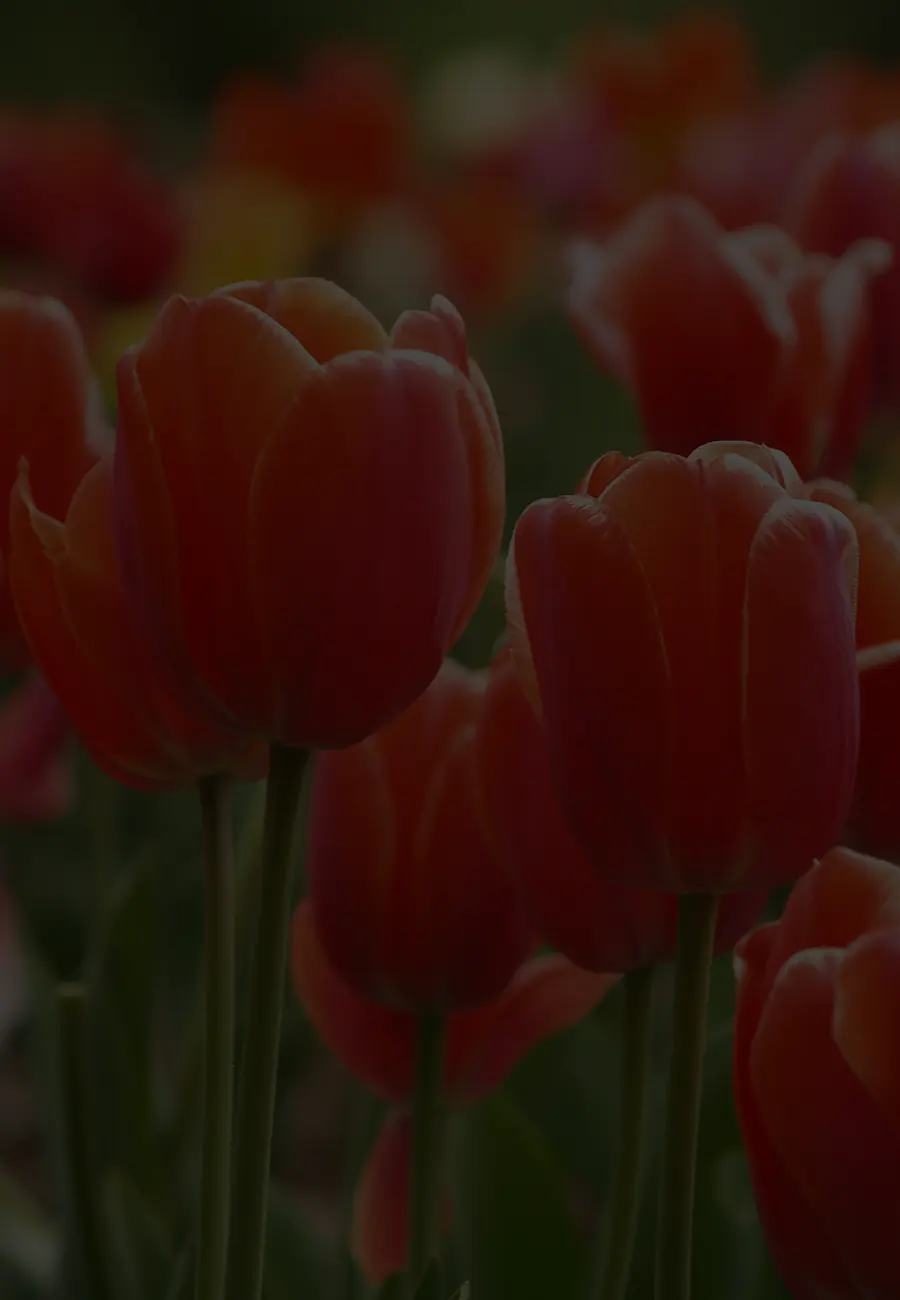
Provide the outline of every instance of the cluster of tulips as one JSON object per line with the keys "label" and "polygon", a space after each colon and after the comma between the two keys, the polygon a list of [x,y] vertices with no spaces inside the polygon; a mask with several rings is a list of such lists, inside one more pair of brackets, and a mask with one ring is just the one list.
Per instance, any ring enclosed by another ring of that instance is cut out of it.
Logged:
{"label": "cluster of tulips", "polygon": [[[99,766],[134,789],[199,787],[206,841],[207,1064],[197,1297],[259,1296],[284,968],[320,1033],[357,1074],[391,1102],[356,1199],[354,1249],[372,1280],[406,1267],[414,1284],[440,1250],[442,1112],[487,1094],[536,1040],[583,1017],[620,975],[631,990],[628,1014],[647,1022],[652,968],[677,956],[667,1143],[660,1175],[659,1296],[689,1295],[692,1181],[711,954],[739,943],[734,1083],[762,1220],[794,1296],[891,1297],[900,1280],[890,1234],[900,1194],[898,1012],[900,1005],[900,868],[836,845],[846,833],[888,851],[897,843],[895,726],[900,698],[900,539],[888,520],[836,481],[804,480],[767,431],[811,465],[811,439],[828,428],[827,393],[841,406],[841,354],[803,373],[787,278],[764,282],[767,248],[721,245],[704,214],[676,199],[644,210],[572,283],[573,311],[592,342],[633,378],[653,442],[681,449],[602,455],[573,494],[534,503],[515,525],[505,582],[509,636],[489,671],[469,672],[447,658],[495,569],[504,521],[504,462],[498,415],[458,314],[445,298],[401,315],[389,333],[356,299],[322,279],[242,283],[197,300],[171,299],[142,344],[120,358],[115,443],[101,429],[79,330],[61,304],[8,291],[3,295],[6,465],[10,477],[3,641],[8,668],[33,656]],[[248,1029],[237,1102],[234,1097],[235,919],[228,809],[229,782],[269,777]],[[675,258],[689,300],[714,291],[718,332],[699,348],[669,301],[640,299],[667,241],[694,240],[691,258]],[[819,296],[818,338],[856,339],[866,279],[885,259],[872,247],[837,269],[815,260],[816,286],[845,275],[853,292]],[[644,1117],[637,1116],[613,1204],[605,1296],[623,1295],[636,1210]],[[290,924],[292,839],[304,768],[316,751],[306,893]],[[798,881],[780,921],[748,933],[771,889]],[[726,401],[758,358],[757,413]],[[702,442],[706,409],[735,440]],[[886,1210],[877,1216],[859,1189],[875,1180]],[[804,425],[797,375],[818,417]],[[641,1111],[642,1080],[630,1077],[626,1093]],[[689,450],[690,407],[701,443]],[[712,346],[723,361],[705,381]],[[543,939],[562,955],[534,954]]]}
{"label": "cluster of tulips", "polygon": [[[91,366],[92,330],[59,300],[8,287],[0,293],[0,669],[32,672],[25,686],[29,722],[48,710],[47,683],[97,767],[138,792],[197,788],[204,841],[206,1032],[201,1181],[190,1292],[197,1300],[260,1300],[285,972],[320,1037],[387,1106],[357,1185],[352,1250],[371,1284],[403,1273],[409,1296],[430,1295],[450,1224],[444,1186],[449,1112],[491,1094],[533,1045],[586,1017],[620,978],[625,982],[621,1149],[607,1203],[599,1300],[625,1300],[647,1153],[648,1047],[655,968],[675,961],[668,1102],[658,1179],[657,1300],[689,1300],[693,1201],[711,957],[735,950],[734,1093],[762,1226],[778,1269],[794,1300],[897,1300],[900,1276],[900,866],[900,514],[890,490],[865,501],[848,485],[867,435],[889,463],[900,382],[900,83],[866,69],[832,66],[773,97],[760,92],[742,34],[728,24],[688,21],[641,44],[607,36],[582,44],[561,87],[460,146],[457,177],[467,194],[493,193],[567,237],[565,307],[592,360],[631,392],[649,449],[633,457],[607,450],[617,432],[598,429],[598,457],[570,494],[534,502],[515,523],[505,561],[506,633],[491,664],[472,671],[449,658],[490,584],[501,579],[506,497],[502,423],[459,312],[444,295],[400,314],[389,329],[350,292],[312,275],[206,284],[219,262],[206,260],[194,296],[172,295],[116,364],[114,429]],[[375,64],[338,59],[292,88],[246,80],[222,95],[207,186],[252,173],[304,199],[345,238],[376,205],[410,199],[408,118]],[[109,300],[147,301],[171,284],[179,231],[163,194],[98,136],[80,172],[64,131],[15,118],[0,135],[0,236],[91,281]],[[237,907],[230,802],[233,783],[265,779],[268,786],[252,916]],[[0,753],[0,775],[45,809],[67,798],[52,707],[26,752]],[[491,272],[512,245],[477,205],[466,209]],[[305,780],[311,787],[302,901],[293,909],[298,810]],[[254,947],[248,988],[237,988],[236,949],[246,927]],[[253,250],[304,260],[263,222]],[[766,909],[790,886],[779,920],[758,924]],[[431,264],[436,289],[462,283]]]}

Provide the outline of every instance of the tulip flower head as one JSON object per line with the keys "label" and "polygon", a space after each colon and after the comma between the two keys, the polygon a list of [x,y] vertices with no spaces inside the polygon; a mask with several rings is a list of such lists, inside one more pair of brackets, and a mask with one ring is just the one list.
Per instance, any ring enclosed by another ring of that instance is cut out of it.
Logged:
{"label": "tulip flower head", "polygon": [[[386,1116],[358,1188],[354,1212],[353,1251],[368,1279],[375,1284],[406,1265],[411,1155],[411,1126],[408,1111],[414,1087],[418,1017],[359,996],[329,961],[310,901],[304,901],[295,913],[292,938],[292,972],[295,989],[317,1031],[352,1072],[395,1107]],[[454,1108],[474,1103],[497,1089],[517,1062],[542,1040],[578,1022],[600,1001],[617,977],[581,971],[561,957],[550,955],[531,959],[518,969],[499,997],[476,1009],[449,1016],[443,1077],[444,1102]]]}
{"label": "tulip flower head", "polygon": [[652,451],[629,461],[614,454],[597,463],[585,494],[536,502],[519,519],[508,560],[507,607],[511,642],[523,683],[543,718],[554,785],[572,832],[598,871],[624,883],[665,891],[765,889],[800,876],[838,838],[852,795],[858,739],[858,691],[853,628],[858,546],[852,524],[830,506],[797,499],[750,454],[719,446],[699,449],[688,458]]}
{"label": "tulip flower head", "polygon": [[201,301],[170,300],[143,344],[120,361],[115,484],[119,551],[138,621],[160,661],[190,682],[241,728],[267,739],[306,748],[336,748],[356,743],[396,716],[428,686],[477,605],[497,553],[505,508],[500,430],[489,390],[468,352],[464,325],[449,303],[437,298],[429,312],[405,312],[389,335],[358,301],[324,280],[239,284]]}
{"label": "tulip flower head", "polygon": [[772,227],[755,227],[727,235],[693,199],[663,198],[646,203],[604,246],[582,245],[575,249],[568,306],[583,341],[599,365],[627,385],[638,403],[648,441],[653,447],[686,455],[703,443],[724,437],[759,442],[785,450],[804,479],[821,472],[840,477],[850,468],[870,406],[868,308],[869,281],[883,272],[891,257],[886,245],[864,240],[836,260],[804,254],[784,232]]}
{"label": "tulip flower head", "polygon": [[836,848],[795,887],[781,920],[750,934],[737,949],[738,994],[734,1054],[735,1093],[761,1221],[780,1273],[795,1300],[819,1300],[823,1295],[848,1300],[892,1300],[900,1291],[900,1263],[896,1248],[896,1227],[900,1211],[900,873],[895,865]]}

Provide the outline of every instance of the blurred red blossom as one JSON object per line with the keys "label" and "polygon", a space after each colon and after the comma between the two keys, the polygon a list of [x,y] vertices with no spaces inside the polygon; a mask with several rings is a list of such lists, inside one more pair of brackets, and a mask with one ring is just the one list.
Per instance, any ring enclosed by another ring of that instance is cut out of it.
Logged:
{"label": "blurred red blossom", "polygon": [[66,713],[42,677],[36,673],[28,673],[0,703],[0,820],[42,820],[63,816],[73,804],[73,788],[70,757],[70,723]]}
{"label": "blurred red blossom", "polygon": [[895,411],[900,407],[900,265],[896,255],[900,253],[900,123],[895,121],[863,137],[836,133],[825,139],[809,156],[785,199],[786,223],[806,248],[839,257],[860,238],[875,237],[885,241],[895,253],[895,260],[888,273],[877,278],[872,287],[872,348],[877,402]]}
{"label": "blurred red blossom", "polygon": [[[353,1238],[356,1255],[369,1280],[377,1283],[406,1263],[411,1128],[403,1115],[413,1095],[418,1017],[362,998],[342,978],[329,961],[316,926],[312,906],[308,901],[301,903],[293,919],[292,970],[295,989],[312,1022],[329,1047],[372,1089],[402,1109],[388,1115],[361,1179],[355,1210]],[[601,999],[618,977],[581,971],[563,958],[551,955],[534,958],[521,967],[495,1000],[475,1010],[449,1016],[443,1078],[445,1102],[453,1106],[469,1105],[493,1092],[519,1060],[541,1040],[580,1021]]]}
{"label": "blurred red blossom", "polygon": [[160,290],[171,272],[179,249],[180,230],[175,205],[166,187],[156,182],[104,119],[90,114],[38,115],[8,112],[0,122],[0,245],[11,251],[36,255],[78,279],[96,296],[118,302],[138,300]]}
{"label": "blurred red blossom", "polygon": [[628,386],[640,407],[645,434],[651,446],[685,455],[701,444],[723,437],[764,443],[785,450],[804,479],[821,472],[839,476],[849,472],[871,404],[868,281],[878,278],[890,261],[889,249],[877,241],[860,241],[837,260],[805,254],[780,228],[760,226],[727,235],[694,200],[662,197],[643,206],[605,245],[579,245],[573,253],[573,275],[567,301],[572,318],[592,358]]}
{"label": "blurred red blossom", "polygon": [[411,117],[406,95],[386,60],[374,51],[347,45],[317,49],[295,83],[280,83],[254,75],[240,78],[226,85],[214,109],[212,151],[214,162],[232,169],[270,174],[290,181],[320,205],[331,219],[351,216],[367,204],[387,198],[407,186],[411,167]]}

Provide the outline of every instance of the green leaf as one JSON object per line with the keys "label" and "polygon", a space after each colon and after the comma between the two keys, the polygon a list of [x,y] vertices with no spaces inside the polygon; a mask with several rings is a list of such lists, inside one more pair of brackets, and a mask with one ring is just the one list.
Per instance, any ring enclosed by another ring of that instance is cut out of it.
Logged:
{"label": "green leaf", "polygon": [[577,1294],[585,1269],[585,1248],[577,1228],[562,1169],[542,1135],[512,1101],[500,1095],[465,1113],[457,1137],[453,1170],[455,1211],[464,1267],[477,1294],[487,1297],[514,1297],[518,1300],[569,1300]]}
{"label": "green leaf", "polygon": [[103,1205],[118,1300],[161,1300],[173,1273],[174,1261],[165,1228],[133,1182],[119,1170],[112,1170],[103,1181]]}
{"label": "green leaf", "polygon": [[325,1296],[333,1293],[331,1274],[333,1262],[319,1236],[311,1229],[294,1198],[274,1185],[270,1191],[267,1233],[267,1251],[263,1292],[264,1300],[296,1300],[298,1295]]}

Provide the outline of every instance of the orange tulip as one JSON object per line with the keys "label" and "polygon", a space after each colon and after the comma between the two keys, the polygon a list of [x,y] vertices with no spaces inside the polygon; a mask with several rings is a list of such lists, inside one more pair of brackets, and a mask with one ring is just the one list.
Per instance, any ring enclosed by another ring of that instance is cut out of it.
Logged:
{"label": "orange tulip", "polygon": [[869,376],[868,281],[888,264],[888,250],[874,241],[862,242],[836,261],[804,254],[784,232],[765,226],[727,235],[692,199],[669,198],[650,201],[603,247],[582,246],[576,253],[568,308],[593,359],[630,388],[639,406],[649,444],[684,455],[709,440],[726,437],[766,443],[786,451],[804,479],[821,472],[839,476],[849,471],[870,406]]}
{"label": "orange tulip", "polygon": [[[485,813],[498,850],[517,883],[527,914],[537,934],[582,968],[599,972],[612,970],[623,973],[676,958],[677,895],[636,888],[606,878],[598,872],[573,839],[553,789],[545,737],[540,723],[521,688],[511,655],[505,649],[494,663],[479,721],[479,753]],[[723,897],[718,915],[717,952],[728,951],[758,918],[765,903],[765,893],[747,892]]]}
{"label": "orange tulip", "polygon": [[337,971],[363,995],[417,1014],[457,1010],[487,1002],[499,994],[534,945],[512,883],[492,849],[484,831],[478,797],[475,733],[484,698],[485,678],[448,661],[424,695],[388,727],[356,746],[322,755],[317,763],[308,855],[309,889],[318,932]]}
{"label": "orange tulip", "polygon": [[895,121],[865,137],[831,136],[821,142],[798,174],[786,201],[786,219],[790,228],[807,248],[837,256],[862,237],[883,238],[894,252],[894,262],[886,275],[879,277],[872,288],[872,344],[877,397],[882,404],[896,410],[900,397],[900,380],[897,359],[900,338],[900,125]]}
{"label": "orange tulip", "polygon": [[900,569],[900,535],[888,519],[871,506],[858,500],[851,489],[839,483],[815,482],[805,490],[810,499],[823,502],[841,511],[853,523],[859,542],[859,576],[856,629],[857,659],[860,675],[860,743],[855,792],[848,825],[859,847],[894,858],[900,850],[900,807],[897,795],[900,784]]}
{"label": "orange tulip", "polygon": [[843,824],[852,793],[857,750],[858,696],[853,626],[858,544],[850,522],[828,505],[797,500],[757,462],[727,447],[711,446],[683,458],[651,451],[629,462],[614,454],[595,466],[586,494],[536,502],[519,519],[510,554],[507,590],[508,623],[522,679],[542,710],[554,782],[572,831],[597,870],[630,884],[670,891],[762,889],[797,878],[834,842]]}
{"label": "orange tulip", "polygon": [[780,920],[746,937],[736,953],[738,989],[734,1055],[735,1093],[761,1220],[778,1268],[795,1300],[893,1300],[900,1292],[900,1260],[895,1243],[900,1207],[900,873],[896,866],[836,848],[797,885]]}
{"label": "orange tulip", "polygon": [[146,632],[163,661],[197,684],[246,730],[286,744],[327,748],[352,745],[385,724],[427,687],[476,606],[498,552],[504,507],[503,462],[499,427],[488,387],[468,352],[464,324],[448,302],[436,298],[430,312],[407,312],[389,335],[355,299],[324,280],[238,285],[197,303],[175,298],[165,307],[145,342],[120,361],[116,488],[119,541],[129,588]]}
{"label": "orange tulip", "polygon": [[191,696],[176,697],[153,669],[126,602],[114,545],[112,463],[107,457],[88,471],[62,520],[37,508],[25,477],[12,494],[11,519],[10,585],[19,618],[35,659],[99,766],[117,779],[138,789],[188,784],[201,775],[230,771],[259,775],[261,763],[243,735],[212,721]]}
{"label": "orange tulip", "polygon": [[[34,490],[51,513],[64,514],[83,475],[95,456],[89,447],[100,418],[90,388],[83,342],[72,315],[58,301],[2,290],[0,297],[0,534],[2,551],[6,552],[9,527],[9,498],[22,456],[28,460]],[[0,570],[0,673],[20,667],[27,660],[27,650],[12,603],[5,563]]]}
{"label": "orange tulip", "polygon": [[[296,990],[313,1024],[329,1046],[366,1085],[401,1109],[387,1115],[360,1183],[355,1206],[353,1240],[354,1252],[370,1282],[379,1282],[406,1263],[412,1129],[405,1112],[414,1090],[418,1017],[365,999],[352,989],[330,963],[309,901],[304,901],[295,913],[292,941],[292,973]],[[444,1100],[450,1106],[464,1106],[482,1099],[498,1088],[516,1063],[543,1039],[578,1022],[602,999],[617,977],[582,972],[559,956],[537,957],[520,967],[499,997],[476,1010],[454,1014],[449,1019],[443,1078]]]}

